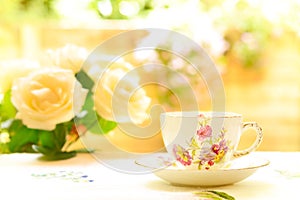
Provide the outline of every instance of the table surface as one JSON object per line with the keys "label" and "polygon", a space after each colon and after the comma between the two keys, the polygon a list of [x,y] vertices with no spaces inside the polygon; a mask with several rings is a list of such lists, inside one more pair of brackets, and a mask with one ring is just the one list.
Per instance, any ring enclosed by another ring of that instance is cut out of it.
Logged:
{"label": "table surface", "polygon": [[[231,185],[210,188],[173,186],[151,173],[139,174],[126,173],[118,171],[106,166],[98,160],[92,154],[82,153],[71,159],[59,161],[43,161],[39,159],[40,154],[27,154],[23,153],[15,154],[6,154],[0,155],[0,199],[84,199],[155,199],[201,199],[193,194],[197,191],[212,190],[225,192],[239,200],[254,199],[298,199],[300,186],[300,152],[256,152],[252,154],[266,158],[270,161],[270,165],[261,168],[248,178],[238,183]],[[116,163],[125,159],[112,156],[110,159]],[[131,159],[126,157],[127,161]]]}

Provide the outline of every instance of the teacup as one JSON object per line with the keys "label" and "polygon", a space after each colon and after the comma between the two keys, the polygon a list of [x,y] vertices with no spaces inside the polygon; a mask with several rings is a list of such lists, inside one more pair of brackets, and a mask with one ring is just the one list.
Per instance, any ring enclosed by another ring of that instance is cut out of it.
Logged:
{"label": "teacup", "polygon": [[[262,140],[263,135],[261,127],[255,122],[243,122],[241,114],[229,112],[166,112],[161,114],[161,130],[164,143],[168,153],[175,160],[177,165],[182,167],[185,169],[192,169],[207,170],[224,168],[229,165],[230,161],[236,157],[244,156],[257,149]],[[242,150],[237,150],[241,135],[245,130],[253,127],[256,132],[257,136],[254,142],[249,148]]]}

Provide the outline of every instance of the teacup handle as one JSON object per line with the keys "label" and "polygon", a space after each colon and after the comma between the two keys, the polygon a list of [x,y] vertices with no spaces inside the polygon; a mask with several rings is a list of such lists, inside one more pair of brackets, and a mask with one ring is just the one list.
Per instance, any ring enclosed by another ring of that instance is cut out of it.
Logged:
{"label": "teacup handle", "polygon": [[257,134],[256,138],[253,144],[248,148],[244,150],[236,150],[233,155],[234,157],[238,157],[246,155],[255,150],[256,150],[262,141],[263,136],[262,129],[256,122],[244,122],[242,128],[242,134],[246,129],[253,128],[254,128]]}

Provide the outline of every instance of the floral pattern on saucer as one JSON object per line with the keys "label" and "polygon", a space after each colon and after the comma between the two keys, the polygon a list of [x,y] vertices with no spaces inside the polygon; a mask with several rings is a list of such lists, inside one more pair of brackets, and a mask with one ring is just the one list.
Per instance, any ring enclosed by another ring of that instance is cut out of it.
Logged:
{"label": "floral pattern on saucer", "polygon": [[184,166],[189,166],[193,164],[197,164],[199,170],[204,169],[208,170],[212,168],[215,164],[224,162],[226,154],[229,152],[231,141],[225,139],[226,130],[223,127],[219,132],[219,133],[212,137],[212,127],[207,123],[210,119],[201,114],[199,117],[199,124],[196,132],[193,136],[188,143],[187,147],[185,148],[178,144],[174,144],[173,148],[173,152],[175,157],[178,162]]}

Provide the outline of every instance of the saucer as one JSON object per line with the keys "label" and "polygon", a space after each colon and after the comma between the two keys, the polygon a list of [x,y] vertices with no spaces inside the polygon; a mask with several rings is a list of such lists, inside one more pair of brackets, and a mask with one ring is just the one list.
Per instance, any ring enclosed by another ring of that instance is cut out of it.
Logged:
{"label": "saucer", "polygon": [[149,157],[139,159],[135,161],[136,164],[152,170],[155,175],[173,185],[182,186],[195,186],[208,187],[228,185],[236,183],[241,181],[245,179],[251,175],[255,172],[260,168],[266,166],[270,163],[268,160],[252,155],[245,156],[232,160],[229,167],[213,170],[209,170],[185,169],[172,165],[168,164],[168,162],[162,162],[162,158],[165,160],[170,159],[166,153],[160,154]]}

